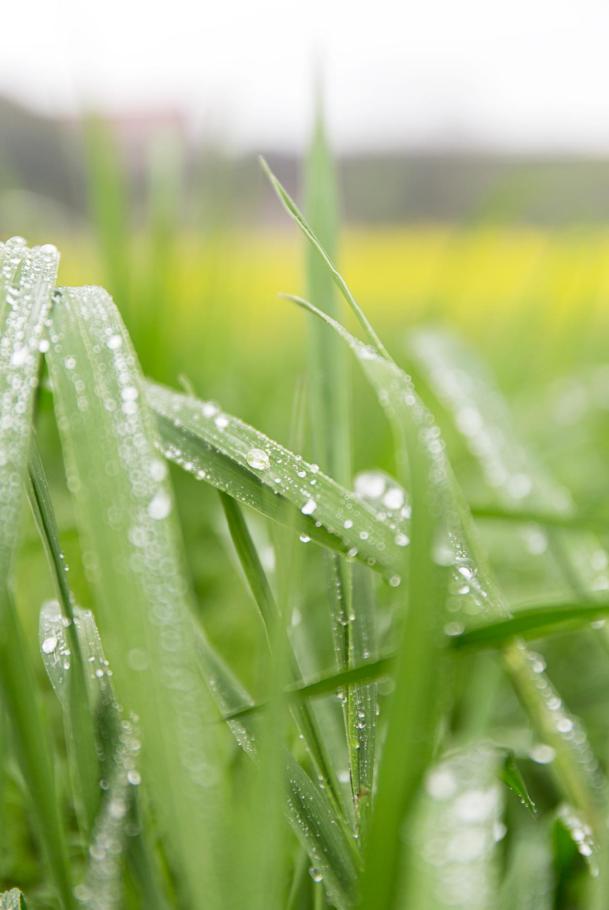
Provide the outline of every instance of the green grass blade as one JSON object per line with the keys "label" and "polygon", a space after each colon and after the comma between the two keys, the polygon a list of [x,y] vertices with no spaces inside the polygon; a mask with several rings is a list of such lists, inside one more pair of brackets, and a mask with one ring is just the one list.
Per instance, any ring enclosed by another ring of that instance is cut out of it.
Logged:
{"label": "green grass blade", "polygon": [[520,608],[508,618],[466,629],[462,634],[455,635],[452,641],[454,647],[500,647],[506,644],[510,639],[515,637],[538,638],[579,628],[609,616],[609,602],[590,602],[586,601],[582,603],[563,602],[552,604],[546,604]]}
{"label": "green grass blade", "polygon": [[381,341],[341,275],[316,234],[309,224],[296,204],[272,172],[264,159],[259,158],[261,165],[285,210],[296,223],[321,259],[333,280],[349,306],[353,311],[376,351],[382,356],[386,356],[386,351]]}
{"label": "green grass blade", "polygon": [[73,901],[65,840],[58,805],[48,742],[39,709],[34,675],[27,656],[27,649],[10,590],[13,559],[18,540],[24,483],[26,477],[32,426],[33,402],[39,367],[39,349],[43,339],[44,323],[48,316],[58,263],[58,254],[54,247],[44,247],[28,250],[21,239],[17,238],[0,245],[0,452],[0,488],[2,492],[2,511],[0,515],[0,684],[3,698],[11,721],[18,758],[26,784],[38,830],[57,889],[65,906],[72,907]]}
{"label": "green grass blade", "polygon": [[75,499],[85,547],[85,557],[94,587],[100,628],[114,669],[117,695],[125,710],[138,715],[143,745],[142,775],[172,859],[180,873],[180,884],[189,900],[211,907],[221,907],[229,884],[223,873],[222,821],[227,805],[225,768],[230,749],[222,730],[208,722],[217,715],[212,698],[200,675],[189,592],[179,554],[172,496],[166,477],[166,467],[157,454],[156,424],[145,403],[143,382],[133,350],[111,298],[101,289],[63,290],[55,303],[48,361],[71,490]]}
{"label": "green grass blade", "polygon": [[[359,342],[334,320],[303,302],[337,331],[356,356],[388,417],[394,433],[398,466],[403,475],[403,485],[412,489],[412,515],[407,580],[408,608],[405,612],[394,676],[395,688],[390,702],[386,739],[380,763],[377,794],[370,824],[369,839],[360,900],[361,906],[372,906],[372,901],[378,901],[378,906],[389,906],[394,892],[398,859],[398,833],[406,816],[412,809],[418,785],[431,756],[437,728],[441,681],[442,619],[444,611],[446,572],[437,562],[435,554],[445,533],[444,521],[458,524],[460,520],[448,495],[449,477],[442,446],[430,417],[416,397],[410,379],[375,349]],[[437,515],[442,515],[442,526],[438,523]],[[425,609],[412,606],[426,604]]]}
{"label": "green grass blade", "polygon": [[[311,339],[310,350],[312,386],[311,403],[311,434],[314,456],[328,474],[346,487],[351,486],[349,407],[349,378],[344,347],[332,332],[316,320],[310,322]],[[339,667],[346,668],[374,651],[374,600],[371,586],[364,572],[357,572],[353,579],[349,565],[335,556],[330,558],[328,589],[331,593],[334,640]],[[375,686],[367,686],[362,689],[348,688],[343,706],[346,724],[352,792],[357,825],[365,829],[373,782],[375,732],[377,705]],[[335,174],[325,131],[320,95],[318,97],[314,129],[305,169],[305,205],[310,225],[333,261],[336,257],[338,240],[337,195]],[[305,252],[306,293],[328,314],[339,318],[340,309],[333,279],[317,249],[308,243]]]}
{"label": "green grass blade", "polygon": [[221,412],[217,406],[170,390],[156,384],[146,383],[147,399],[158,419],[164,455],[198,478],[226,492],[241,503],[256,509],[276,521],[293,526],[294,530],[321,544],[353,558],[357,557],[373,567],[392,575],[396,563],[401,562],[402,549],[395,539],[399,532],[397,516],[388,515],[384,521],[369,507],[359,501],[358,497],[338,484],[318,468],[233,416]]}
{"label": "green grass blade", "polygon": [[233,543],[255,603],[259,611],[266,631],[279,612],[270,586],[241,510],[235,500],[225,493],[220,492],[220,498]]}
{"label": "green grass blade", "polygon": [[75,669],[73,639],[78,639],[78,653],[82,655],[88,669],[83,692],[84,710],[97,719],[97,735],[101,766],[95,778],[99,795],[103,790],[103,801],[92,826],[86,881],[78,886],[78,901],[89,910],[110,910],[120,905],[122,862],[127,840],[126,830],[132,806],[132,790],[139,783],[138,756],[140,745],[133,720],[122,719],[110,682],[111,673],[92,614],[74,606],[72,623],[67,628],[57,602],[48,602],[41,611],[39,635],[43,660],[51,683],[62,706],[70,741],[74,741],[79,731],[73,729],[81,720],[74,710],[72,681]]}
{"label": "green grass blade", "polygon": [[68,625],[66,634],[69,642],[65,649],[69,652],[72,671],[66,679],[65,704],[66,735],[71,746],[73,777],[77,781],[78,803],[83,829],[87,834],[91,831],[99,806],[100,797],[99,784],[99,766],[95,740],[94,724],[88,700],[85,669],[75,622],[73,598],[67,582],[67,566],[61,546],[48,484],[37,444],[34,438],[29,465],[29,498],[55,580],[64,618]]}
{"label": "green grass blade", "polygon": [[[348,396],[349,385],[345,352],[332,333],[316,322],[311,323],[311,365],[312,387],[311,399],[312,441],[314,456],[325,471],[343,485],[348,486],[350,482],[349,407]],[[338,225],[336,180],[326,134],[320,102],[318,101],[312,140],[305,164],[305,206],[309,220],[321,243],[332,259],[336,257],[338,241]],[[336,318],[340,315],[334,282],[316,249],[308,245],[305,251],[305,267],[307,294],[325,312]]]}

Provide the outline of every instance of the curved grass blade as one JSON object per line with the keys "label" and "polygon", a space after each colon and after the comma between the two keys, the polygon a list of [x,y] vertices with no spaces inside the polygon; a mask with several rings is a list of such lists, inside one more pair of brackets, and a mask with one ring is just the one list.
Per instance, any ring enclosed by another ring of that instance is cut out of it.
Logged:
{"label": "curved grass blade", "polygon": [[272,172],[264,158],[260,157],[259,161],[273,188],[284,208],[301,230],[323,262],[332,279],[351,308],[371,341],[377,353],[384,357],[387,353],[380,339],[363,311],[353,296],[347,284],[342,277],[314,231],[308,223],[296,204]]}
{"label": "curved grass blade", "polygon": [[53,246],[45,246],[28,250],[20,237],[0,245],[0,453],[0,489],[2,493],[2,508],[0,514],[0,686],[13,729],[17,755],[26,784],[38,830],[57,888],[65,907],[72,907],[73,901],[65,839],[59,811],[49,748],[37,701],[35,680],[10,590],[13,559],[18,540],[23,494],[31,437],[34,395],[37,384],[40,350],[58,265],[58,252]]}
{"label": "curved grass blade", "polygon": [[392,515],[383,520],[353,494],[339,485],[318,468],[238,419],[221,412],[217,405],[190,397],[149,382],[146,386],[147,399],[159,422],[163,454],[199,479],[204,480],[241,502],[282,523],[289,521],[296,531],[323,545],[352,558],[358,557],[372,567],[393,575],[393,566],[401,561],[402,550],[396,541],[397,525]]}
{"label": "curved grass blade", "polygon": [[223,731],[208,724],[216,715],[215,705],[199,671],[190,598],[179,555],[171,492],[166,479],[166,467],[156,453],[157,441],[154,420],[145,403],[142,378],[126,332],[110,297],[100,289],[62,290],[55,303],[48,361],[71,490],[75,499],[85,547],[84,555],[96,594],[100,625],[115,672],[116,693],[124,709],[138,715],[143,743],[142,775],[170,854],[181,875],[180,884],[191,901],[213,908],[222,906],[229,883],[223,877],[222,820],[227,808],[225,769],[230,750]]}

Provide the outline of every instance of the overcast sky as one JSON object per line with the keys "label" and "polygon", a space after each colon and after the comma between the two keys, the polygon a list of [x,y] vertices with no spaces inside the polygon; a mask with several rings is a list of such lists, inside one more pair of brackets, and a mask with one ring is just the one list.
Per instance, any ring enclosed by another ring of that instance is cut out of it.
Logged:
{"label": "overcast sky", "polygon": [[343,149],[449,141],[472,142],[522,148],[609,150],[609,0],[393,0],[197,0],[26,0],[1,3],[0,93],[23,99],[50,113],[72,110],[89,101],[108,108],[183,108],[194,122],[210,125],[237,146],[299,148],[308,130],[315,58],[323,60],[329,122],[336,145]]}

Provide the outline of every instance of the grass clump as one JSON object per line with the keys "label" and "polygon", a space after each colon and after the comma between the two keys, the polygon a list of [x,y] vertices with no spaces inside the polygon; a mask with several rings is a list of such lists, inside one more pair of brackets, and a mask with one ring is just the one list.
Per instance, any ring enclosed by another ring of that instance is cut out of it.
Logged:
{"label": "grass clump", "polygon": [[[272,186],[306,240],[306,298],[290,297],[310,319],[309,394],[297,399],[287,446],[209,401],[146,378],[114,300],[102,288],[55,288],[58,252],[14,239],[0,246],[0,578],[0,804],[4,816],[1,907],[29,906],[35,908],[270,908],[364,910],[519,907],[557,908],[602,908],[608,899],[606,732],[600,719],[606,685],[609,570],[602,512],[584,509],[533,451],[491,377],[472,351],[445,330],[413,331],[393,358],[337,267],[338,245],[334,176],[321,121],[309,155],[305,216],[265,164]],[[123,204],[116,172],[101,158],[96,205],[116,296],[127,295],[127,318],[133,319],[134,293],[113,227]],[[392,438],[383,463],[356,473],[358,428],[364,407],[384,413]],[[573,679],[564,657],[575,640],[589,650],[598,695],[596,707],[580,696],[583,719],[567,704]],[[170,241],[172,213],[161,198],[154,240],[161,250]],[[241,652],[230,640],[233,602],[249,638]],[[198,569],[208,578],[220,561],[222,582],[203,596]],[[139,334],[154,359],[163,355],[158,331]],[[42,605],[34,597],[38,576],[47,595]],[[39,551],[46,553],[48,574],[40,575]],[[362,339],[345,327],[353,316]],[[526,642],[541,639],[545,657]],[[23,565],[37,570],[24,585]],[[352,379],[350,357],[363,375]],[[23,509],[27,492],[34,520]]]}

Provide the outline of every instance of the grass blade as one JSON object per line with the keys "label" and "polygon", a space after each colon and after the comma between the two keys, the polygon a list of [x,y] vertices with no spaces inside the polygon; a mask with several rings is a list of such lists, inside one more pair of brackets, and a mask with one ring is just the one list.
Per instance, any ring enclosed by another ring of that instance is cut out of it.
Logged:
{"label": "grass blade", "polygon": [[[324,319],[346,341],[360,363],[390,421],[396,442],[397,460],[404,485],[412,490],[412,529],[407,576],[408,608],[405,613],[394,677],[395,687],[390,704],[386,739],[379,770],[378,789],[370,826],[369,841],[360,897],[360,906],[371,906],[376,899],[378,906],[389,906],[395,886],[398,857],[398,833],[405,817],[412,809],[418,785],[431,756],[436,733],[441,685],[441,634],[445,595],[445,571],[436,560],[435,554],[445,533],[444,522],[460,523],[448,494],[449,478],[442,448],[430,417],[416,397],[410,381],[394,363],[354,338],[339,324],[310,305],[301,303]],[[412,606],[426,604],[426,610]]]}
{"label": "grass blade", "polygon": [[30,501],[54,577],[62,608],[63,617],[67,625],[67,636],[70,643],[64,649],[69,653],[72,672],[66,676],[64,699],[64,713],[67,739],[70,745],[73,778],[77,781],[78,803],[83,830],[87,835],[91,831],[98,811],[100,798],[99,785],[99,768],[94,726],[88,698],[85,669],[75,622],[73,598],[66,579],[67,565],[62,551],[52,503],[44,469],[35,438],[30,455],[28,489]]}
{"label": "grass blade", "polygon": [[393,575],[395,564],[401,562],[402,551],[395,538],[398,532],[397,516],[387,516],[385,521],[355,496],[326,475],[318,468],[238,419],[221,412],[217,405],[175,392],[159,385],[146,383],[147,399],[159,421],[163,454],[199,479],[204,480],[244,504],[256,509],[276,521],[293,526],[294,530],[321,544]]}
{"label": "grass blade", "polygon": [[156,453],[157,441],[154,421],[144,401],[143,382],[128,337],[109,296],[100,289],[62,290],[53,312],[52,344],[48,359],[71,490],[74,495],[96,597],[100,626],[115,672],[117,695],[126,710],[138,715],[143,743],[143,777],[172,858],[181,874],[180,884],[189,900],[214,908],[222,906],[227,882],[222,872],[222,816],[226,811],[225,769],[230,749],[221,729],[208,723],[217,714],[210,694],[200,675],[189,594],[178,551],[171,492],[165,477],[167,469]]}
{"label": "grass blade", "polygon": [[[74,638],[78,639],[79,649],[88,669],[83,696],[85,710],[97,718],[97,733],[101,766],[95,781],[103,790],[104,798],[92,829],[86,880],[77,889],[79,903],[89,910],[110,910],[120,905],[122,862],[127,840],[126,829],[133,806],[132,790],[140,781],[137,763],[140,746],[133,720],[122,719],[110,682],[111,673],[92,614],[77,607],[73,608],[73,619],[67,629],[58,603],[50,602],[42,608],[40,619],[40,640],[42,657],[51,683],[62,706],[71,742],[79,733],[72,729],[81,719],[74,712],[73,692],[74,658],[72,643]],[[75,632],[68,638],[68,630]]]}
{"label": "grass blade", "polygon": [[[339,340],[322,324],[313,319],[310,324],[311,338],[310,351],[312,384],[311,407],[311,433],[314,456],[328,474],[346,487],[351,487],[349,408],[349,381],[345,351]],[[358,570],[354,577],[348,565],[337,556],[329,556],[328,585],[332,606],[334,642],[339,668],[346,668],[362,660],[374,650],[374,603],[371,585],[365,573]],[[348,745],[351,784],[357,826],[365,829],[373,784],[375,731],[377,703],[375,686],[361,688],[348,687],[343,705]],[[330,258],[335,260],[338,244],[338,229],[336,181],[324,125],[321,97],[318,93],[314,130],[305,170],[305,205],[312,227]],[[317,249],[309,244],[306,248],[305,272],[308,297],[317,301],[322,311],[339,318],[340,308],[333,280]]]}
{"label": "grass blade", "polygon": [[39,833],[58,891],[65,906],[71,907],[73,902],[64,833],[59,812],[49,748],[37,701],[36,685],[10,589],[14,553],[17,545],[23,494],[31,436],[34,392],[37,384],[40,345],[43,339],[44,323],[48,316],[58,263],[58,253],[54,247],[44,247],[28,250],[19,237],[0,245],[0,452],[0,487],[2,491],[2,510],[0,514],[0,679],[2,694],[12,724],[19,763],[26,783]]}
{"label": "grass blade", "polygon": [[377,353],[382,356],[386,356],[385,348],[365,314],[353,296],[349,288],[314,231],[311,227],[294,201],[274,175],[264,159],[259,158],[261,165],[281,203],[286,211],[295,222],[321,259],[332,279],[353,311],[370,340]]}

